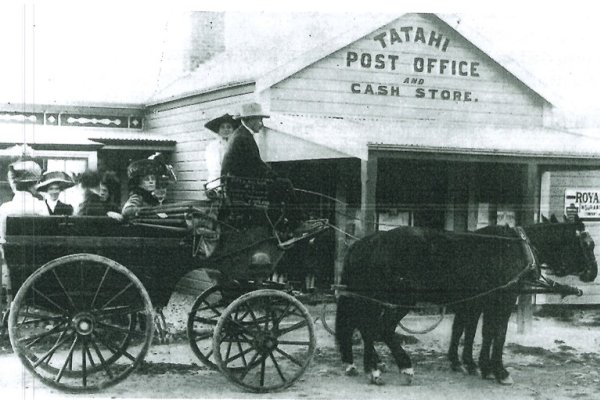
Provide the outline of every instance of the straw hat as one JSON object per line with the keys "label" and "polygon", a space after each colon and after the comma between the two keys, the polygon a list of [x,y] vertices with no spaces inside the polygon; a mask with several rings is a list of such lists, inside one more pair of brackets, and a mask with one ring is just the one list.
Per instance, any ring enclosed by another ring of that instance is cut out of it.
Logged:
{"label": "straw hat", "polygon": [[230,123],[235,131],[240,125],[240,121],[235,119],[232,115],[226,113],[209,121],[204,125],[206,128],[218,134],[219,134],[219,128],[222,123]]}
{"label": "straw hat", "polygon": [[41,182],[36,185],[36,190],[40,192],[46,192],[51,184],[58,184],[61,191],[70,188],[76,184],[73,180],[67,173],[60,171],[54,171],[50,172],[45,172],[42,176]]}
{"label": "straw hat", "polygon": [[9,165],[9,180],[16,182],[38,182],[42,174],[42,170],[40,166],[35,162],[30,160],[25,161],[23,160],[19,160]]}
{"label": "straw hat", "polygon": [[234,116],[235,119],[239,119],[243,118],[254,117],[270,118],[270,116],[263,111],[261,104],[254,102],[250,103],[242,104],[240,114]]}

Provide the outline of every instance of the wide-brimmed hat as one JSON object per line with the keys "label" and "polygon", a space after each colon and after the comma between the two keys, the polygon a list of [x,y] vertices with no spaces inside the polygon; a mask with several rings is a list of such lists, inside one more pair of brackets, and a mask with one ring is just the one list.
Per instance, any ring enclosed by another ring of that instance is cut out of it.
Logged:
{"label": "wide-brimmed hat", "polygon": [[218,134],[221,123],[230,123],[235,131],[240,125],[240,121],[235,119],[232,115],[226,113],[209,121],[204,125],[206,128]]}
{"label": "wide-brimmed hat", "polygon": [[51,171],[43,174],[40,182],[35,187],[37,191],[42,192],[46,192],[51,184],[58,184],[61,191],[70,188],[76,184],[72,178],[66,173],[61,171]]}
{"label": "wide-brimmed hat", "polygon": [[240,113],[233,118],[238,119],[251,117],[255,117],[270,118],[270,116],[263,111],[261,104],[254,102],[250,103],[242,104],[241,108]]}
{"label": "wide-brimmed hat", "polygon": [[34,161],[28,160],[21,160],[14,162],[9,165],[9,180],[12,180],[14,182],[38,182],[42,174],[42,170],[40,166]]}

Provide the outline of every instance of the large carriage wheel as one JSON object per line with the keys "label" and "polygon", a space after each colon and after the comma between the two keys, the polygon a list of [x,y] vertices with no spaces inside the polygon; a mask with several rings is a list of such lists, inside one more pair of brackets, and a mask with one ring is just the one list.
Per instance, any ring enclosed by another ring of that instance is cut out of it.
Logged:
{"label": "large carriage wheel", "polygon": [[219,319],[228,304],[223,295],[223,287],[218,284],[207,289],[198,296],[193,305],[187,321],[187,333],[190,345],[194,353],[204,365],[214,369],[218,369],[213,360],[213,333]]}
{"label": "large carriage wheel", "polygon": [[313,322],[305,306],[292,296],[278,290],[264,289],[245,294],[230,304],[223,313],[215,329],[214,340],[214,361],[227,378],[240,387],[256,392],[264,392],[280,390],[289,387],[304,373],[311,360],[316,346]]}
{"label": "large carriage wheel", "polygon": [[[34,272],[21,286],[11,307],[9,319],[9,333],[12,346],[26,368],[43,382],[58,389],[71,392],[92,392],[117,383],[129,375],[142,361],[152,340],[153,330],[153,309],[148,294],[138,278],[125,267],[107,258],[90,254],[76,254],[55,259]],[[145,321],[142,327],[138,328],[137,319]]]}

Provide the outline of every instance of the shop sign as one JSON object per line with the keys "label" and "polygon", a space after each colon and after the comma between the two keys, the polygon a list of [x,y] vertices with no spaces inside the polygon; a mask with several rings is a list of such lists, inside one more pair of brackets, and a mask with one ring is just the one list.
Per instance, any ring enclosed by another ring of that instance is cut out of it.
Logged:
{"label": "shop sign", "polygon": [[[346,51],[345,67],[350,68],[357,68],[377,71],[400,73],[397,83],[350,82],[350,90],[352,94],[387,96],[400,96],[401,88],[406,87],[413,92],[414,98],[461,102],[478,102],[477,98],[471,91],[461,90],[450,90],[433,85],[429,86],[428,77],[435,76],[445,76],[472,79],[480,78],[480,62],[471,60],[449,58],[446,52],[451,45],[451,39],[442,33],[417,26],[403,26],[382,31],[374,35],[373,40],[377,43],[378,51],[356,51],[350,50]],[[400,50],[405,43],[414,43],[439,51],[439,56],[413,57],[410,61],[410,67],[404,71],[405,65],[400,62],[400,55],[388,52]]]}
{"label": "shop sign", "polygon": [[583,219],[600,219],[600,189],[594,188],[566,188],[565,192],[564,213],[569,219],[573,219],[575,215]]}

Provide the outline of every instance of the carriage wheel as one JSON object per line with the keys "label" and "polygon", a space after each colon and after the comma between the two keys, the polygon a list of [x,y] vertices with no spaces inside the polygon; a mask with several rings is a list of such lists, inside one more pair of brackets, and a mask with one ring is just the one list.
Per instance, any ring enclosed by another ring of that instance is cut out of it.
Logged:
{"label": "carriage wheel", "polygon": [[[93,392],[117,383],[129,375],[142,361],[151,342],[154,329],[152,321],[153,309],[148,294],[138,278],[125,267],[107,258],[90,254],[75,254],[53,260],[34,272],[21,286],[11,307],[9,318],[9,333],[12,346],[26,368],[43,382],[58,389],[70,392]],[[142,328],[138,328],[137,321],[139,317],[146,322]]]}
{"label": "carriage wheel", "polygon": [[313,322],[305,306],[292,296],[278,290],[264,289],[245,294],[229,305],[219,320],[214,333],[214,361],[229,380],[241,387],[254,392],[265,392],[281,390],[290,386],[304,373],[311,360],[316,346]]}
{"label": "carriage wheel", "polygon": [[203,364],[213,369],[217,369],[216,365],[213,361],[213,333],[219,319],[228,304],[223,295],[223,287],[218,284],[207,289],[198,296],[193,305],[187,321],[187,333],[191,349]]}
{"label": "carriage wheel", "polygon": [[336,304],[334,303],[324,303],[321,309],[321,314],[320,316],[322,324],[326,331],[332,335],[335,335],[335,326]]}

